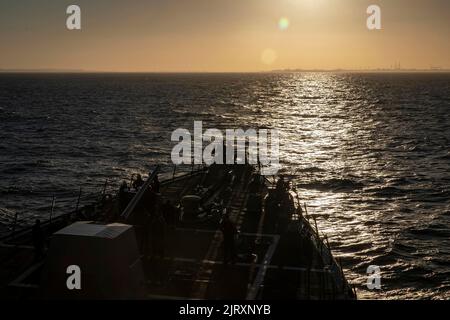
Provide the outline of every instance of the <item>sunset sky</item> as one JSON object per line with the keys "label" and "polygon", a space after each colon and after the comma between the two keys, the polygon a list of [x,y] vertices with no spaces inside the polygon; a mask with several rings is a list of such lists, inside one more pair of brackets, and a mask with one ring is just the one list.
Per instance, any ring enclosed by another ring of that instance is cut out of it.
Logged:
{"label": "sunset sky", "polygon": [[[446,0],[178,0],[75,0],[71,1],[29,0],[0,0],[0,69],[81,69],[89,71],[158,72],[245,72],[291,68],[314,69],[332,69],[389,68],[398,61],[405,68],[426,68],[435,67],[450,68],[450,1]],[[82,12],[82,31],[70,31],[66,29],[66,7],[71,4],[80,5]],[[378,4],[382,10],[382,31],[369,31],[366,27],[366,9],[371,4]]]}

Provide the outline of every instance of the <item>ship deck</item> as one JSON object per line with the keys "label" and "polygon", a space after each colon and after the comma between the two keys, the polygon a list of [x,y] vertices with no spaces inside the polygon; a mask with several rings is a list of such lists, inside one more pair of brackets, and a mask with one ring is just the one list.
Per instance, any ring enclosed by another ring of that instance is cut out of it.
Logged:
{"label": "ship deck", "polygon": [[[146,298],[151,299],[345,299],[349,297],[347,284],[341,270],[336,270],[335,262],[330,253],[328,262],[323,251],[329,250],[321,241],[318,245],[299,236],[298,227],[303,223],[314,232],[303,216],[292,217],[290,231],[279,233],[273,225],[273,221],[265,218],[265,210],[257,214],[246,209],[249,195],[249,182],[252,172],[251,168],[246,166],[241,168],[226,206],[229,216],[236,224],[240,232],[237,248],[237,259],[235,263],[223,264],[222,234],[218,217],[180,223],[167,229],[165,237],[165,246],[164,258],[141,255],[146,282]],[[35,261],[29,237],[25,234],[4,240],[0,245],[0,296],[12,298],[36,298],[39,291],[39,276],[41,261]],[[210,202],[223,188],[226,171],[214,169],[195,173],[166,181],[161,184],[161,196],[175,204],[184,196],[191,194],[198,184],[210,189],[210,193],[205,199],[205,203]],[[53,229],[58,229],[58,223],[53,222]],[[268,191],[266,187],[262,192],[264,197]],[[137,233],[139,239],[139,227]]]}

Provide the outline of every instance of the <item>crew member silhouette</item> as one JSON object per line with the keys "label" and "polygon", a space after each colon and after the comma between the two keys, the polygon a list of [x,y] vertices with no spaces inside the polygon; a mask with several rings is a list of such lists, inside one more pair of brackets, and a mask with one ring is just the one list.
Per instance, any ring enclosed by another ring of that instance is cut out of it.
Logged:
{"label": "crew member silhouette", "polygon": [[140,174],[137,174],[136,180],[133,183],[133,187],[135,190],[139,190],[140,188],[144,183]]}
{"label": "crew member silhouette", "polygon": [[222,221],[221,225],[221,229],[223,236],[224,258],[224,264],[228,264],[230,261],[235,264],[236,257],[235,238],[237,233],[237,229],[235,225],[231,220],[227,214],[225,214]]}
{"label": "crew member silhouette", "polygon": [[35,260],[39,260],[44,254],[44,237],[43,232],[41,228],[40,220],[38,219],[37,218],[33,227],[32,232],[32,236],[33,244],[35,252]]}

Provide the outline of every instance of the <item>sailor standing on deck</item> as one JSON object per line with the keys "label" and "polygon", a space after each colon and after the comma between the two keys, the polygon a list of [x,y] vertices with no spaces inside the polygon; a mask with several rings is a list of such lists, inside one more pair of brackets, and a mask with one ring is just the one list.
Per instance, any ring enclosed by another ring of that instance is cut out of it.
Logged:
{"label": "sailor standing on deck", "polygon": [[119,189],[118,197],[119,199],[119,214],[120,214],[124,211],[127,206],[129,201],[128,194],[129,191],[128,186],[126,181],[123,181]]}
{"label": "sailor standing on deck", "polygon": [[231,263],[235,263],[236,257],[235,238],[237,234],[237,229],[234,223],[232,222],[227,213],[224,214],[223,220],[221,224],[221,230],[223,235],[224,257],[224,264],[228,264],[231,259]]}
{"label": "sailor standing on deck", "polygon": [[156,174],[152,183],[152,188],[153,192],[158,193],[160,192],[160,183],[158,177],[158,175]]}
{"label": "sailor standing on deck", "polygon": [[170,200],[167,199],[164,203],[162,207],[162,211],[164,219],[167,225],[174,228],[176,220],[175,215],[175,209]]}
{"label": "sailor standing on deck", "polygon": [[280,176],[276,184],[276,189],[275,189],[279,195],[282,195],[288,188],[289,183],[286,183],[283,175],[280,175]]}
{"label": "sailor standing on deck", "polygon": [[160,201],[162,200],[159,198],[157,198],[154,208],[154,210],[151,214],[150,229],[150,238],[152,250],[152,256],[156,258],[164,258],[165,251],[165,247],[166,229],[167,225],[164,217]]}
{"label": "sailor standing on deck", "polygon": [[34,256],[35,261],[39,260],[44,254],[44,236],[43,232],[41,228],[40,220],[38,219],[37,218],[33,227],[32,232],[32,236],[33,244],[35,252],[35,258]]}
{"label": "sailor standing on deck", "polygon": [[140,188],[144,183],[144,182],[140,174],[137,174],[136,179],[133,183],[133,187],[137,192]]}

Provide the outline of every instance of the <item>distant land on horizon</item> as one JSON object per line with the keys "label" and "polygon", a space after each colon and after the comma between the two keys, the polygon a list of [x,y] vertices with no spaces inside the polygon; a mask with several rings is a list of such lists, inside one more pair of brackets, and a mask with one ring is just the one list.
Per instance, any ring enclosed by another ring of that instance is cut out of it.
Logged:
{"label": "distant land on horizon", "polygon": [[450,69],[442,68],[430,68],[426,69],[410,68],[378,68],[356,69],[342,69],[338,68],[336,69],[283,69],[273,70],[270,72],[277,73],[287,73],[292,72],[290,73],[313,72],[393,72],[393,73],[397,72],[401,73],[402,72],[450,72]]}

